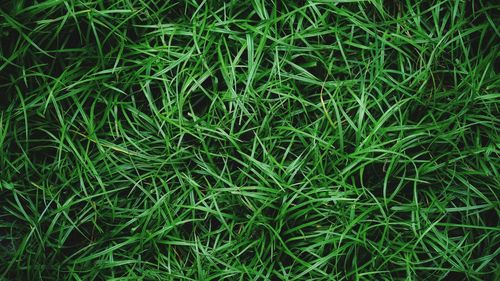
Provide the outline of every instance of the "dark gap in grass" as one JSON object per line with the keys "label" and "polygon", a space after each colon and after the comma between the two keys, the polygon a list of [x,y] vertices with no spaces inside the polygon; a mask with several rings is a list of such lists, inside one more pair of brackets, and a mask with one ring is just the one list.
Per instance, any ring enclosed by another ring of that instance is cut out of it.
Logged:
{"label": "dark gap in grass", "polygon": [[277,207],[271,204],[271,205],[268,206],[263,208],[261,212],[261,214],[266,218],[264,219],[272,224],[276,223],[276,219],[279,212]]}
{"label": "dark gap in grass", "polygon": [[229,8],[229,13],[232,17],[236,19],[245,20],[247,24],[254,25],[258,24],[262,20],[254,9],[254,7],[250,4],[239,3]]}
{"label": "dark gap in grass", "polygon": [[[195,135],[188,132],[184,132],[179,135],[180,138],[182,138],[181,144],[184,146],[190,147],[197,148],[201,147],[202,145],[200,141]],[[175,143],[179,142],[176,139]],[[190,163],[193,164],[195,163],[191,161]]]}
{"label": "dark gap in grass", "polygon": [[[409,279],[407,271],[405,269],[401,268],[401,265],[396,263],[392,262],[389,260],[387,263],[387,267],[388,275],[392,278],[389,280],[405,280]],[[377,261],[382,260],[378,257],[380,256],[374,256]],[[377,276],[383,276],[387,273],[381,273]],[[380,265],[380,262],[376,263]]]}
{"label": "dark gap in grass", "polygon": [[[492,248],[494,252],[498,248],[494,246],[496,237],[490,238],[481,240],[481,242],[474,245],[474,249],[472,249],[471,256],[472,259],[476,259],[480,260],[492,252]],[[488,236],[488,232],[484,230],[476,230],[470,231],[470,229],[464,229],[468,236],[468,241],[472,242],[473,241],[478,242],[473,238],[477,237],[481,237]],[[496,265],[495,263],[491,263],[487,265],[489,271],[495,270]],[[485,272],[486,270],[482,271]]]}
{"label": "dark gap in grass", "polygon": [[305,6],[305,3],[306,5],[308,1],[306,0],[293,0],[291,1],[286,1],[285,3],[289,5],[286,10],[287,12],[292,11],[294,10]]}
{"label": "dark gap in grass", "polygon": [[[90,31],[90,27],[86,21],[78,23],[82,28],[81,32],[87,32],[87,36],[82,39],[75,25],[67,28],[70,30],[65,29],[54,37],[49,36],[45,39],[35,40],[37,44],[41,48],[48,51],[65,50],[65,52],[51,53],[52,57],[42,54],[36,57],[31,61],[26,61],[24,64],[30,66],[43,65],[43,72],[53,77],[59,77],[75,60],[75,56],[81,56],[86,58],[84,64],[85,65],[94,65],[97,63],[92,58],[97,56],[95,50],[96,42],[95,37]],[[46,32],[48,33],[52,32],[51,28],[56,28],[54,27],[48,27]],[[75,50],[79,48],[83,48],[83,50]],[[35,48],[30,45],[30,49]]]}
{"label": "dark gap in grass", "polygon": [[169,5],[168,9],[161,9],[162,11],[160,20],[165,23],[179,23],[177,24],[185,23],[189,23],[191,15],[193,15],[197,7],[192,6],[187,1],[183,3],[180,1],[171,6],[171,2],[165,2],[165,5]]}
{"label": "dark gap in grass", "polygon": [[16,4],[19,5],[17,2],[18,1],[4,1],[0,2],[0,9],[5,12],[7,13],[5,14],[11,15],[15,13]]}
{"label": "dark gap in grass", "polygon": [[12,87],[9,85],[4,87],[2,86],[8,84],[6,83],[8,82],[4,83],[3,78],[3,73],[0,73],[0,83],[0,110],[2,110],[2,112],[8,108],[12,103],[12,90],[11,92]]}
{"label": "dark gap in grass", "polygon": [[432,72],[431,71],[431,75],[434,80],[433,83],[430,83],[426,85],[429,87],[436,87],[442,89],[452,89],[456,86],[454,73],[452,70],[444,69],[437,69]]}
{"label": "dark gap in grass", "polygon": [[[13,80],[19,79],[20,73],[19,68],[9,63],[2,65],[3,68],[0,72],[0,110],[7,109],[12,102],[14,96],[15,90],[15,85],[22,87],[25,83],[13,83]],[[8,30],[2,30],[0,33],[0,42],[3,42],[0,45],[0,55],[6,58],[10,58],[12,55],[14,46],[13,46],[19,36],[15,30],[5,28]],[[17,58],[12,61],[12,63],[17,63],[20,58]],[[5,63],[2,59],[2,64]]]}
{"label": "dark gap in grass", "polygon": [[[348,141],[344,143],[344,152],[347,154],[351,154],[355,152],[358,147],[356,143],[354,142]],[[338,143],[334,144],[337,145],[338,145]]]}
{"label": "dark gap in grass", "polygon": [[3,276],[7,279],[5,280],[30,280],[28,276],[27,278],[27,271],[19,269],[13,269],[15,270],[10,270]]}
{"label": "dark gap in grass", "polygon": [[373,227],[368,230],[362,229],[358,231],[366,233],[364,238],[365,238],[368,244],[370,240],[372,243],[373,244],[379,244],[382,238],[382,234],[385,226],[380,226],[376,227]]}
{"label": "dark gap in grass", "polygon": [[[439,152],[442,147],[440,147],[436,144],[428,145],[424,142],[420,142],[420,144],[418,144],[411,146],[404,150],[404,151],[406,155],[412,157],[410,158],[426,161],[430,161],[434,158],[431,154],[432,150],[433,152],[436,147],[435,152]],[[410,166],[408,168],[407,166],[407,176],[408,174],[412,175],[415,171],[414,172],[414,167]],[[409,170],[410,172],[409,174],[408,172]]]}
{"label": "dark gap in grass", "polygon": [[383,1],[383,5],[384,11],[393,17],[397,17],[400,15],[401,11],[403,11],[407,10],[406,3],[403,2],[405,1],[391,0],[385,0],[387,1]]}
{"label": "dark gap in grass", "polygon": [[[20,140],[19,139],[15,139],[14,136],[8,136],[8,142],[4,144],[3,148],[4,150],[4,154],[1,159],[3,160],[0,164],[5,165],[5,168],[5,170],[1,169],[6,173],[2,176],[4,176],[4,180],[10,180],[13,176],[9,173],[14,172],[15,174],[19,174],[19,171],[15,171],[5,163],[8,161],[13,161],[14,159],[18,159],[25,156],[22,155],[22,145]],[[18,127],[18,124],[13,125]],[[4,168],[4,167],[0,166],[2,168]]]}
{"label": "dark gap in grass", "polygon": [[[282,281],[283,279],[279,276],[275,275],[271,275],[270,278],[271,281]],[[277,267],[279,268],[275,270],[279,270],[282,268]],[[285,268],[288,266],[284,266]],[[277,1],[280,2],[282,1]]]}
{"label": "dark gap in grass", "polygon": [[213,215],[209,215],[205,220],[206,225],[208,225],[208,230],[211,231],[217,230],[221,228],[222,225],[218,218],[217,218]]}
{"label": "dark gap in grass", "polygon": [[278,263],[282,265],[285,268],[289,267],[294,265],[296,259],[289,254],[282,250],[281,249],[278,253]]}
{"label": "dark gap in grass", "polygon": [[[116,35],[113,35],[108,37],[106,41],[102,42],[101,43],[102,49],[102,53],[103,53],[106,65],[110,65],[115,62],[115,58],[119,51],[120,47],[123,43]],[[104,37],[107,33],[105,32],[102,36]]]}
{"label": "dark gap in grass", "polygon": [[[51,50],[65,50],[82,48],[89,50],[93,48],[96,43],[95,36],[93,35],[91,27],[87,19],[83,18],[77,22],[79,23],[66,23],[65,27],[61,29],[60,33],[59,33],[54,36],[45,37],[48,42],[42,41],[37,42],[42,49]],[[54,32],[52,31],[58,27],[49,25],[44,32],[49,33]],[[71,54],[76,54],[73,52],[66,53],[66,52],[54,54],[56,56],[65,56],[70,57]],[[65,16],[62,14],[58,16]]]}
{"label": "dark gap in grass", "polygon": [[492,208],[491,209],[481,212],[481,214],[480,216],[484,224],[489,227],[498,227],[500,224],[500,216],[498,210],[499,209]]}
{"label": "dark gap in grass", "polygon": [[[288,244],[290,239],[294,238],[301,235],[301,233],[302,233],[315,230],[313,226],[302,227],[298,228],[300,226],[308,222],[309,221],[305,218],[297,217],[293,214],[288,214],[286,217],[285,222],[281,228],[280,235],[280,236],[284,242]],[[290,218],[292,216],[295,218]],[[293,230],[293,232],[290,231]]]}
{"label": "dark gap in grass", "polygon": [[[474,55],[481,55],[489,53],[490,48],[495,48],[500,42],[500,40],[494,30],[490,28],[485,29],[477,31],[469,35],[470,37],[468,42],[471,49],[471,53]],[[471,18],[470,25],[473,26],[478,26],[482,25],[489,26],[490,24],[486,16],[487,12],[478,13],[476,12],[482,8],[484,9],[488,8],[489,15],[492,19],[497,20],[500,14],[497,9],[485,5],[480,1],[472,1],[465,4],[465,17]]]}
{"label": "dark gap in grass", "polygon": [[[398,191],[396,195],[398,199],[402,199],[406,201],[410,201],[412,200],[414,195],[412,186],[409,184],[404,184]],[[399,179],[397,179],[395,175],[391,175],[388,180],[387,182],[386,191],[386,195],[387,197],[392,196],[398,187],[399,185]],[[383,185],[380,186],[380,187],[376,189],[378,194],[380,195],[381,190],[383,195]]]}
{"label": "dark gap in grass", "polygon": [[[405,221],[411,221],[412,219],[412,215],[411,211],[407,210],[409,211],[396,211],[392,213],[398,220]],[[411,202],[411,197],[405,198],[407,197],[402,198],[396,197],[396,202],[398,202],[394,204],[399,204],[399,202]]]}
{"label": "dark gap in grass", "polygon": [[384,164],[376,162],[371,162],[358,169],[356,173],[352,174],[348,180],[348,183],[359,188],[364,187],[377,197],[381,197],[383,195],[382,184],[385,174],[384,168]]}
{"label": "dark gap in grass", "polygon": [[21,235],[27,230],[21,226],[17,225],[17,218],[9,213],[5,207],[9,202],[13,202],[14,200],[12,192],[8,191],[0,191],[0,209],[1,213],[0,218],[0,259],[7,260],[13,257],[22,239]]}
{"label": "dark gap in grass", "polygon": [[61,247],[61,253],[66,257],[70,256],[74,254],[85,247],[89,245],[93,230],[93,225],[89,222],[78,225],[78,230],[77,228],[73,228]]}
{"label": "dark gap in grass", "polygon": [[231,209],[227,211],[233,216],[236,223],[247,223],[249,219],[253,214],[251,210],[242,202],[241,201],[241,197],[237,195],[232,195],[227,197],[227,202],[228,200],[227,206],[231,206]]}
{"label": "dark gap in grass", "polygon": [[454,271],[450,271],[449,273],[445,275],[444,280],[451,280],[462,281],[469,280],[469,279],[465,273],[463,272]]}
{"label": "dark gap in grass", "polygon": [[193,119],[190,116],[191,113],[195,114],[197,117],[201,117],[208,111],[212,101],[206,94],[201,91],[197,91],[190,94],[189,98],[186,105],[185,106],[183,111],[184,117],[188,119]]}
{"label": "dark gap in grass", "polygon": [[[237,150],[237,149],[231,146],[230,146],[226,148],[216,149],[218,148],[214,149],[224,155],[228,155],[225,157],[218,157],[214,159],[214,163],[216,164],[218,170],[222,172],[226,166],[228,168],[227,169],[231,174],[237,171],[240,171],[243,167],[244,166],[240,163],[243,161],[244,162],[241,155]],[[229,156],[231,157],[226,157]]]}
{"label": "dark gap in grass", "polygon": [[[463,221],[464,217],[460,212],[450,212],[446,214],[446,221],[450,223],[459,224]],[[459,205],[457,206],[463,206],[463,204]],[[437,214],[440,215],[442,214]]]}
{"label": "dark gap in grass", "polygon": [[211,93],[219,94],[219,93],[228,91],[227,86],[227,85],[224,80],[224,78],[222,72],[218,67],[217,69],[213,70],[211,75],[201,83],[201,87],[208,90]]}
{"label": "dark gap in grass", "polygon": [[461,238],[463,237],[465,233],[463,229],[459,227],[450,227],[445,230],[441,230],[441,231],[445,231],[447,232],[447,236],[451,238]]}
{"label": "dark gap in grass", "polygon": [[[296,64],[305,69],[315,77],[321,81],[324,81],[328,74],[328,70],[325,66],[321,60],[315,57],[307,57],[303,55],[297,55],[291,60]],[[342,80],[346,79],[346,73],[339,71],[332,73],[332,75],[335,79]],[[340,61],[334,60],[340,64]]]}
{"label": "dark gap in grass", "polygon": [[478,144],[482,147],[487,147],[491,144],[493,139],[494,141],[494,137],[490,135],[490,128],[478,123],[474,123],[470,125],[470,131],[472,132],[472,136],[468,140],[472,143],[470,144],[464,144],[464,146],[473,145],[476,138],[480,141],[479,142]]}
{"label": "dark gap in grass", "polygon": [[84,35],[89,34],[89,30],[90,26],[86,20],[78,21],[78,25],[71,26],[69,29],[64,29],[63,33],[58,36],[56,40],[52,49],[54,50],[61,49],[72,49],[83,48],[87,50],[90,50],[94,43],[86,41],[86,36],[82,38],[82,34]]}
{"label": "dark gap in grass", "polygon": [[494,60],[493,66],[494,74],[497,75],[500,73],[500,56],[497,56]]}
{"label": "dark gap in grass", "polygon": [[[104,41],[109,31],[97,29],[98,39],[96,37],[88,20],[82,19],[76,24],[70,24],[59,33],[56,38],[47,37],[48,41],[42,41],[38,42],[42,49],[51,50],[66,50],[65,52],[57,53],[53,53],[54,59],[45,56],[44,63],[47,63],[54,72],[52,75],[58,77],[62,71],[66,69],[68,63],[72,62],[75,56],[86,57],[86,63],[97,65],[98,61],[92,58],[98,58],[100,53],[97,47],[100,45],[103,57],[101,58],[105,64],[114,63],[114,53],[118,53],[119,47],[123,42],[117,35],[112,34]],[[134,37],[134,27],[130,31],[130,36]],[[49,26],[47,29],[53,28]],[[51,30],[46,31],[51,33]]]}
{"label": "dark gap in grass", "polygon": [[248,146],[244,144],[250,144],[253,142],[255,136],[255,132],[254,129],[250,128],[248,129],[243,127],[239,125],[236,125],[235,128],[236,133],[238,136],[238,138],[244,145],[241,147],[244,149]]}
{"label": "dark gap in grass", "polygon": [[0,232],[0,259],[5,260],[9,260],[14,257],[14,255],[16,251],[16,247],[13,243],[12,239],[8,238],[11,234],[7,232],[4,232],[6,233]]}
{"label": "dark gap in grass", "polygon": [[134,26],[134,24],[141,24],[142,22],[143,21],[139,21],[139,23],[135,23],[132,19],[132,21],[128,21],[124,29],[126,36],[129,42],[138,44],[143,37],[144,39],[145,34],[144,30],[137,28],[139,27]]}
{"label": "dark gap in grass", "polygon": [[[354,244],[348,251],[344,256],[340,256],[337,260],[339,261],[338,266],[341,267],[337,269],[337,272],[349,273],[354,271],[358,268],[364,265],[372,260],[373,256],[371,252],[364,246],[359,244]],[[348,280],[357,280],[356,277],[351,275]]]}
{"label": "dark gap in grass", "polygon": [[[68,65],[67,64],[71,55],[65,53],[56,54],[54,59],[44,55],[41,55],[32,61],[25,62],[25,66],[26,65],[34,69],[39,73],[43,73],[49,75],[49,76],[57,79],[63,75],[64,71],[68,69]],[[36,79],[32,78],[33,79],[28,79],[28,83],[30,83],[29,88],[29,92],[31,92],[40,86],[34,86],[39,83]]]}
{"label": "dark gap in grass", "polygon": [[[249,145],[253,142],[255,135],[255,131],[252,127],[248,128],[250,126],[255,124],[249,120],[249,118],[245,115],[237,118],[237,120],[234,120],[234,124],[232,128],[229,128],[230,134],[240,141],[242,150],[245,152],[250,152]],[[234,156],[241,160],[241,155],[236,150]],[[229,141],[227,144],[233,146]]]}
{"label": "dark gap in grass", "polygon": [[[0,34],[0,42],[2,42],[2,44],[0,44],[0,51],[2,55],[6,58],[10,58],[14,53],[16,50],[15,48],[20,36],[19,32],[15,29],[9,26],[1,25],[0,26],[1,27],[2,27]],[[7,68],[5,68],[1,71],[3,72],[10,67],[10,68],[14,68],[11,64],[7,64]],[[2,75],[0,78],[7,78]],[[4,72],[7,73],[11,74],[11,72]],[[2,65],[4,63],[3,59],[2,61]]]}
{"label": "dark gap in grass", "polygon": [[[138,82],[135,83],[130,86],[130,94],[123,98],[125,102],[130,102],[133,108],[149,116],[155,116],[155,111],[152,106],[156,107],[156,109],[160,111],[163,107],[163,86],[160,82],[156,82],[150,81],[148,87]],[[147,95],[149,95],[152,100],[152,105],[148,100]]]}
{"label": "dark gap in grass", "polygon": [[[318,44],[321,44],[326,46],[330,46],[336,44],[337,40],[336,36],[333,35],[333,33],[330,33],[321,35],[318,38]],[[330,55],[330,51],[324,50],[319,50],[319,51],[324,57],[328,57]],[[337,58],[341,58],[341,54],[339,53],[338,55],[334,55],[331,57]],[[331,13],[329,13],[329,15],[328,19],[330,19],[330,17],[333,17]]]}

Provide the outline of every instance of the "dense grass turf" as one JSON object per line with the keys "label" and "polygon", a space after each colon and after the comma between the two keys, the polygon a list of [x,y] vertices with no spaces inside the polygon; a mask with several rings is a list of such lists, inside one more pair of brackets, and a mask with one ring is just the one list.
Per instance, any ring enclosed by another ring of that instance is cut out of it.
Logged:
{"label": "dense grass turf", "polygon": [[344,1],[329,0],[285,1],[148,1],[144,0],[44,1],[13,0],[0,3],[0,280],[500,280],[499,175],[499,5],[492,1],[409,1]]}

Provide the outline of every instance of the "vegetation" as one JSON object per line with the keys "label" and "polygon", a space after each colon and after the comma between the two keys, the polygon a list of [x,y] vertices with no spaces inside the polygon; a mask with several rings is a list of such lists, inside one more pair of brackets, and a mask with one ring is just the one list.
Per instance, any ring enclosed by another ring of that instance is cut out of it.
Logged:
{"label": "vegetation", "polygon": [[370,0],[244,1],[47,0],[1,1],[0,12],[0,280],[493,280],[500,280],[499,173],[499,49],[500,3],[493,1]]}

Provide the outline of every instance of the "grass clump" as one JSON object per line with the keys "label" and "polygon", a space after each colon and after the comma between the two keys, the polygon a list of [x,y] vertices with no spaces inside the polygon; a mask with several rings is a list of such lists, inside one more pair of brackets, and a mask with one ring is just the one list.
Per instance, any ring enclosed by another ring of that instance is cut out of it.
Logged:
{"label": "grass clump", "polygon": [[499,88],[499,5],[492,1],[381,1],[185,1],[98,0],[92,1],[5,1],[0,6],[0,280],[498,280],[499,276]]}

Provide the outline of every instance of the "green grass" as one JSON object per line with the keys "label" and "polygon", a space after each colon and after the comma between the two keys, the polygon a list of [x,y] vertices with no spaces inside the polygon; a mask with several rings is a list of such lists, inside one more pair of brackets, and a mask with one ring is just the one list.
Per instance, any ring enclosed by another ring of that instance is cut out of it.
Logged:
{"label": "green grass", "polygon": [[121,0],[107,1],[19,0],[0,3],[0,280],[453,280],[500,280],[499,172],[500,42],[500,3],[483,0],[408,0],[206,1],[197,0],[169,1]]}

